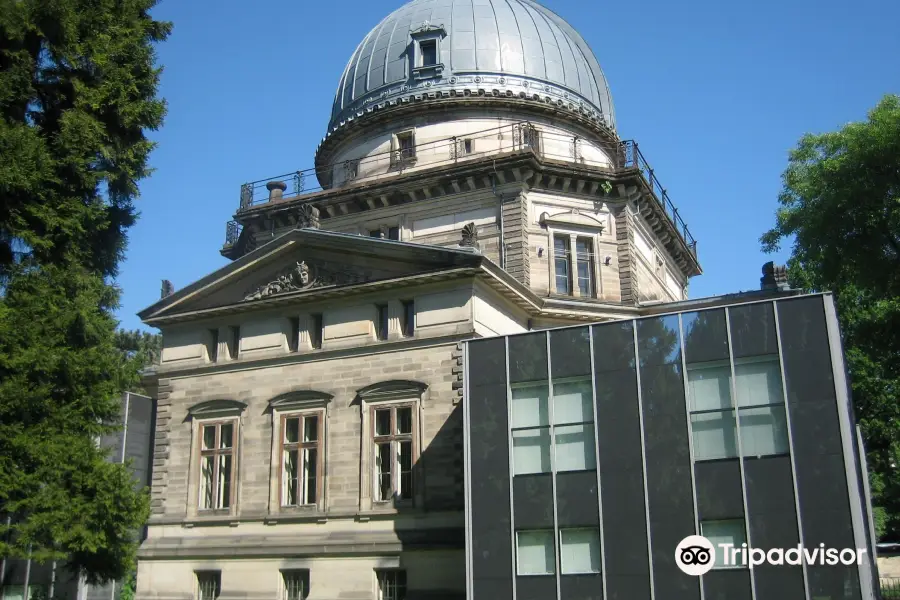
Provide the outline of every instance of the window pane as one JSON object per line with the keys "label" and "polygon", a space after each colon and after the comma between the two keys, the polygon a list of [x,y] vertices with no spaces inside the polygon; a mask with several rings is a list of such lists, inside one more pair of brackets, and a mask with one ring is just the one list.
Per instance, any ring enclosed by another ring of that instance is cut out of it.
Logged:
{"label": "window pane", "polygon": [[375,434],[378,436],[387,436],[391,434],[391,413],[390,409],[375,410]]}
{"label": "window pane", "polygon": [[285,420],[285,430],[284,441],[291,444],[299,442],[300,418],[290,418]]}
{"label": "window pane", "polygon": [[205,456],[201,458],[200,507],[204,509],[213,509],[213,497],[214,485],[213,481],[215,460],[215,456]]}
{"label": "window pane", "polygon": [[552,531],[536,531],[534,532],[517,532],[517,574],[522,575],[555,574],[555,555]]}
{"label": "window pane", "polygon": [[301,571],[283,571],[285,593],[284,600],[302,600],[306,599],[308,586],[307,582],[308,576],[307,572]]}
{"label": "window pane", "polygon": [[780,406],[772,407],[750,408],[739,409],[740,428],[742,453],[744,457],[760,456],[787,453],[789,446],[784,407]]}
{"label": "window pane", "polygon": [[381,501],[388,500],[392,497],[391,464],[391,443],[383,443],[376,446],[376,499]]}
{"label": "window pane", "polygon": [[315,504],[317,499],[317,448],[308,448],[303,451],[304,459],[304,475],[303,504],[308,505]]}
{"label": "window pane", "polygon": [[216,572],[214,573],[197,573],[198,585],[198,592],[199,600],[213,600],[219,596],[220,588],[220,574]]}
{"label": "window pane", "polygon": [[554,383],[553,388],[553,398],[554,424],[593,422],[592,380],[574,382]]}
{"label": "window pane", "polygon": [[590,470],[596,468],[596,458],[594,448],[594,430],[592,425],[575,425],[571,426],[558,426],[554,428],[556,457],[555,466],[556,471]]}
{"label": "window pane", "polygon": [[713,545],[715,549],[716,563],[715,561],[716,568],[720,568],[725,565],[725,551],[719,546],[722,544],[731,544],[739,548],[746,540],[745,524],[744,520],[732,520],[728,521],[715,521],[701,522],[701,534],[709,540]]}
{"label": "window pane", "polygon": [[231,481],[232,457],[229,453],[228,455],[219,455],[219,462],[218,485],[216,503],[216,508],[223,509],[230,507]]}
{"label": "window pane", "polygon": [[591,240],[581,238],[576,241],[577,266],[579,283],[579,290],[582,295],[593,296],[594,292],[593,280],[592,255],[593,250]]}
{"label": "window pane", "polygon": [[405,407],[403,408],[398,408],[396,412],[397,418],[397,434],[412,434],[412,407]]}
{"label": "window pane", "polygon": [[422,61],[422,66],[429,66],[437,64],[437,45],[435,41],[426,41],[421,43]]}
{"label": "window pane", "polygon": [[214,449],[215,447],[216,425],[203,426],[202,447],[204,449]]}
{"label": "window pane", "polygon": [[388,238],[391,240],[395,240],[400,241],[400,232],[399,227],[390,227],[388,231]]}
{"label": "window pane", "polygon": [[517,428],[549,425],[548,396],[548,385],[545,383],[534,386],[512,388],[511,392],[512,402],[512,428]]}
{"label": "window pane", "polygon": [[295,450],[284,451],[284,468],[282,476],[283,497],[282,504],[286,506],[296,505],[298,501],[298,452]]}
{"label": "window pane", "polygon": [[695,414],[691,415],[691,424],[693,439],[694,460],[702,460],[738,457],[737,448],[734,410],[727,410],[722,412]]}
{"label": "window pane", "polygon": [[571,283],[569,273],[569,238],[561,236],[554,236],[554,259],[556,282],[556,292],[564,294],[571,293]]}
{"label": "window pane", "polygon": [[783,403],[780,368],[777,357],[772,357],[772,360],[748,362],[735,362],[736,389],[738,406],[754,406],[778,403]]}
{"label": "window pane", "polygon": [[412,442],[399,442],[398,447],[399,483],[398,496],[404,499],[409,499],[413,497],[412,488]]}
{"label": "window pane", "polygon": [[713,366],[688,365],[688,388],[687,393],[689,406],[691,411],[698,411],[731,408],[732,404],[730,391],[731,375],[730,364],[717,364]]}
{"label": "window pane", "polygon": [[541,473],[550,471],[550,441],[549,428],[518,431],[513,431],[513,452],[514,474]]}
{"label": "window pane", "polygon": [[221,424],[220,439],[220,448],[225,449],[233,447],[233,441],[234,425],[231,423]]}
{"label": "window pane", "polygon": [[2,587],[2,594],[3,600],[24,600],[24,586],[20,585],[8,585]]}
{"label": "window pane", "polygon": [[561,572],[565,574],[588,573],[596,573],[600,571],[600,551],[599,530],[591,529],[560,530],[561,544],[560,554],[561,562]]}
{"label": "window pane", "polygon": [[318,416],[306,416],[304,419],[304,437],[303,441],[306,443],[318,441]]}

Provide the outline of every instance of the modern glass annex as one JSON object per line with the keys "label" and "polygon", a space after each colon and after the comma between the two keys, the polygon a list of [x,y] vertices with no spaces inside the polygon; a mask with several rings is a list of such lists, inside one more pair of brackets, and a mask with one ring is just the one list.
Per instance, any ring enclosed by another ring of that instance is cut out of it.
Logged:
{"label": "modern glass annex", "polygon": [[[471,341],[466,346],[464,406],[468,600],[626,599],[631,600],[792,600],[796,599],[867,600],[874,599],[870,509],[865,490],[865,464],[851,410],[833,298],[827,294],[718,306],[702,310]],[[676,566],[675,551],[682,538],[697,534],[719,543],[756,548],[854,548],[868,551],[861,564],[731,567],[718,566],[700,578],[686,575]]]}

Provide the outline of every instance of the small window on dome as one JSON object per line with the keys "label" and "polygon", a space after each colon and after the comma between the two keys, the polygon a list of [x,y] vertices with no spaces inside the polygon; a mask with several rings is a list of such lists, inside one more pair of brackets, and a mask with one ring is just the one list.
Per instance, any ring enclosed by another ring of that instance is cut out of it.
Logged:
{"label": "small window on dome", "polygon": [[420,56],[420,66],[424,67],[437,65],[437,41],[432,39],[419,42]]}

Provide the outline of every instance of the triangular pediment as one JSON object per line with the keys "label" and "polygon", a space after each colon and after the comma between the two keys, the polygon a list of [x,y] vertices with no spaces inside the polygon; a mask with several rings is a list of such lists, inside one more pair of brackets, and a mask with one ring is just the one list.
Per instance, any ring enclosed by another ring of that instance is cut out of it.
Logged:
{"label": "triangular pediment", "polygon": [[446,270],[480,266],[483,256],[469,249],[421,245],[311,229],[298,229],[285,234],[228,265],[189,285],[140,312],[139,316],[147,322],[160,318],[224,307],[250,306],[277,298],[298,297],[337,288],[348,288]]}

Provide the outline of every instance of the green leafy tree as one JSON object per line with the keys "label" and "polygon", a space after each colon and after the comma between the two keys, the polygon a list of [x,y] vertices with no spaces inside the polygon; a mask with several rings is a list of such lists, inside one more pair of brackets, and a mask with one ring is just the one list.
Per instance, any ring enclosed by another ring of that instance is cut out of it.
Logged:
{"label": "green leafy tree", "polygon": [[134,222],[138,182],[149,174],[147,159],[153,147],[145,133],[161,125],[166,105],[157,95],[160,70],[155,64],[154,45],[167,37],[172,27],[149,16],[157,0],[0,0],[0,317],[0,514],[12,517],[11,527],[0,519],[0,556],[62,561],[94,583],[119,578],[133,569],[136,547],[134,531],[143,524],[150,510],[146,492],[135,490],[128,468],[108,462],[94,440],[115,428],[121,391],[135,383],[142,349],[120,350],[113,316],[119,293],[107,280],[115,274],[125,248],[127,230]]}
{"label": "green leafy tree", "polygon": [[162,347],[162,335],[139,330],[120,330],[116,332],[115,343],[121,354],[122,358],[126,363],[126,371],[129,377],[124,383],[126,391],[142,392],[143,390],[140,379],[140,375],[143,369],[159,363]]}
{"label": "green leafy tree", "polygon": [[867,121],[848,124],[837,132],[804,136],[792,153],[783,180],[775,226],[760,238],[765,252],[776,251],[783,241],[792,240],[792,254],[787,266],[793,284],[810,291],[832,290],[836,297],[857,418],[865,439],[879,535],[886,539],[900,540],[900,96],[888,95],[869,113]]}

